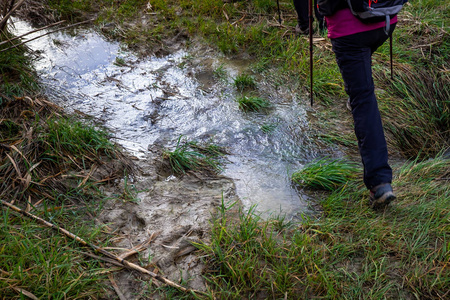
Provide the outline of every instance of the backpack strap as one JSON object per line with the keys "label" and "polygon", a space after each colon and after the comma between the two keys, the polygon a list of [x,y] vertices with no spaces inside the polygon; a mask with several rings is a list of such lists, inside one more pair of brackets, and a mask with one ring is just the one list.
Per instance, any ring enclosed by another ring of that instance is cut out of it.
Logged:
{"label": "backpack strap", "polygon": [[390,73],[391,77],[391,80],[395,79],[394,78],[393,60],[393,33],[389,35],[390,43],[390,61],[391,75]]}
{"label": "backpack strap", "polygon": [[390,29],[390,15],[387,14],[385,17],[386,17],[386,25],[384,31],[387,34],[385,35],[389,35]]}

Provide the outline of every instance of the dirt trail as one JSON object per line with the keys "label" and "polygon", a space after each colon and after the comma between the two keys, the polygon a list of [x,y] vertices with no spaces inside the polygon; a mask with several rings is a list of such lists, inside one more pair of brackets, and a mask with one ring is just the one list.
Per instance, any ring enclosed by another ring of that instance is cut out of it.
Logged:
{"label": "dirt trail", "polygon": [[[139,169],[136,173],[133,184],[138,192],[139,203],[112,201],[108,202],[99,217],[100,222],[107,225],[117,236],[114,247],[132,248],[153,237],[148,248],[139,254],[139,263],[145,267],[162,275],[175,282],[183,282],[186,287],[198,290],[205,290],[205,283],[202,277],[203,264],[195,252],[196,248],[192,246],[191,242],[209,241],[210,221],[212,216],[220,205],[223,197],[225,202],[237,200],[233,182],[229,179],[220,175],[216,176],[209,174],[188,174],[178,177],[166,174],[158,159],[159,155],[156,151],[149,153],[148,157],[137,162]],[[142,281],[138,280],[140,275],[125,270],[114,274],[120,289],[128,299],[138,299],[143,296],[147,289]],[[138,261],[135,255],[130,261]]]}

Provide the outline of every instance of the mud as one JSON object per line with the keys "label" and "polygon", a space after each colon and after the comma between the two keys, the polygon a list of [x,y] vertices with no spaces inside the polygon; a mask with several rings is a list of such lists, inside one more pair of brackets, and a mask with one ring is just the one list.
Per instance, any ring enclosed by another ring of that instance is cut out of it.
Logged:
{"label": "mud", "polygon": [[[232,180],[223,176],[214,176],[210,174],[189,173],[179,177],[167,176],[159,161],[160,153],[156,151],[150,152],[146,159],[137,160],[138,169],[130,186],[137,193],[135,202],[109,201],[98,218],[99,224],[108,226],[113,234],[117,236],[114,246],[130,249],[152,238],[148,248],[130,259],[175,282],[183,282],[184,286],[197,290],[205,290],[205,282],[202,276],[204,266],[192,242],[200,243],[209,241],[211,218],[222,202],[233,202],[238,201]],[[128,271],[117,272],[115,277],[122,293],[129,299],[137,299],[149,296],[145,282],[138,280],[140,274],[132,274]]]}

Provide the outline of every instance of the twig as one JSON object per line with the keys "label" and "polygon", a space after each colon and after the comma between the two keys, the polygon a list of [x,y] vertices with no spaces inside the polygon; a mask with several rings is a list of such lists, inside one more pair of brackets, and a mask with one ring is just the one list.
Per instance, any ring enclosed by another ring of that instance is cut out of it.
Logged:
{"label": "twig", "polygon": [[5,270],[0,269],[0,274],[7,275],[7,276],[11,276],[12,275],[8,272],[4,271]]}
{"label": "twig", "polygon": [[3,18],[0,22],[0,30],[3,31],[6,24],[9,18],[13,13],[15,11],[26,1],[24,0],[22,0],[18,3],[12,8],[9,11]]}
{"label": "twig", "polygon": [[8,157],[17,173],[18,176],[21,181],[24,180],[20,171],[20,170],[17,165],[13,158],[7,153],[6,154],[7,158]]}
{"label": "twig", "polygon": [[108,274],[108,277],[112,285],[118,296],[120,300],[126,300],[128,299],[124,296],[119,287],[115,281],[112,275],[110,274]]}
{"label": "twig", "polygon": [[132,255],[140,252],[147,248],[154,238],[160,234],[160,232],[154,232],[149,238],[149,239],[138,245],[134,247],[127,252],[124,253],[119,256],[120,259],[125,259]]}
{"label": "twig", "polygon": [[410,47],[412,49],[427,47],[429,47],[433,45],[442,42],[439,40],[428,44],[426,44],[418,45]]}
{"label": "twig", "polygon": [[128,268],[150,276],[162,282],[183,292],[196,294],[207,295],[203,292],[186,288],[168,279],[150,271],[140,266],[123,259],[121,259],[115,255],[106,251],[103,249],[93,244],[86,242],[85,240],[61,227],[47,221],[30,213],[27,212],[12,204],[0,199],[1,204],[8,207],[13,210],[37,221],[45,226],[49,227],[58,231],[75,240],[79,243],[85,246],[91,247],[96,251],[122,264]]}
{"label": "twig", "polygon": [[0,45],[6,44],[30,34],[46,29],[50,27],[52,27],[60,24],[66,21],[64,20],[57,22],[40,28],[38,29],[33,30],[19,36],[17,36],[13,38],[9,39],[5,41],[0,42]]}
{"label": "twig", "polygon": [[79,252],[85,255],[95,259],[104,261],[105,262],[109,263],[118,267],[124,268],[125,266],[117,261],[112,259],[99,256],[96,255],[88,252]]}
{"label": "twig", "polygon": [[90,178],[97,168],[97,166],[95,163],[91,168],[91,169],[87,176],[82,180],[78,186],[78,188],[79,188],[85,184],[89,178]]}
{"label": "twig", "polygon": [[233,26],[245,19],[246,15],[245,13],[240,19],[232,23],[231,22],[231,26]]}
{"label": "twig", "polygon": [[18,44],[12,46],[4,49],[0,50],[0,52],[3,52],[20,46],[24,44],[32,41],[42,37],[53,33],[58,31],[68,29],[76,26],[94,21],[96,19],[92,19],[84,21],[69,25],[68,26],[57,29],[38,36],[34,38],[30,39]]}

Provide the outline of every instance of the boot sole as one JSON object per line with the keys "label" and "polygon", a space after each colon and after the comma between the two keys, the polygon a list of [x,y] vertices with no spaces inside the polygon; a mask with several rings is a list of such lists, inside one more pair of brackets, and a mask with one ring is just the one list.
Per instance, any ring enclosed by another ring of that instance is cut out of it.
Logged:
{"label": "boot sole", "polygon": [[383,208],[390,204],[392,201],[396,199],[396,197],[392,192],[388,192],[384,194],[379,198],[375,200],[376,199],[370,199],[370,206],[374,209],[378,209]]}

